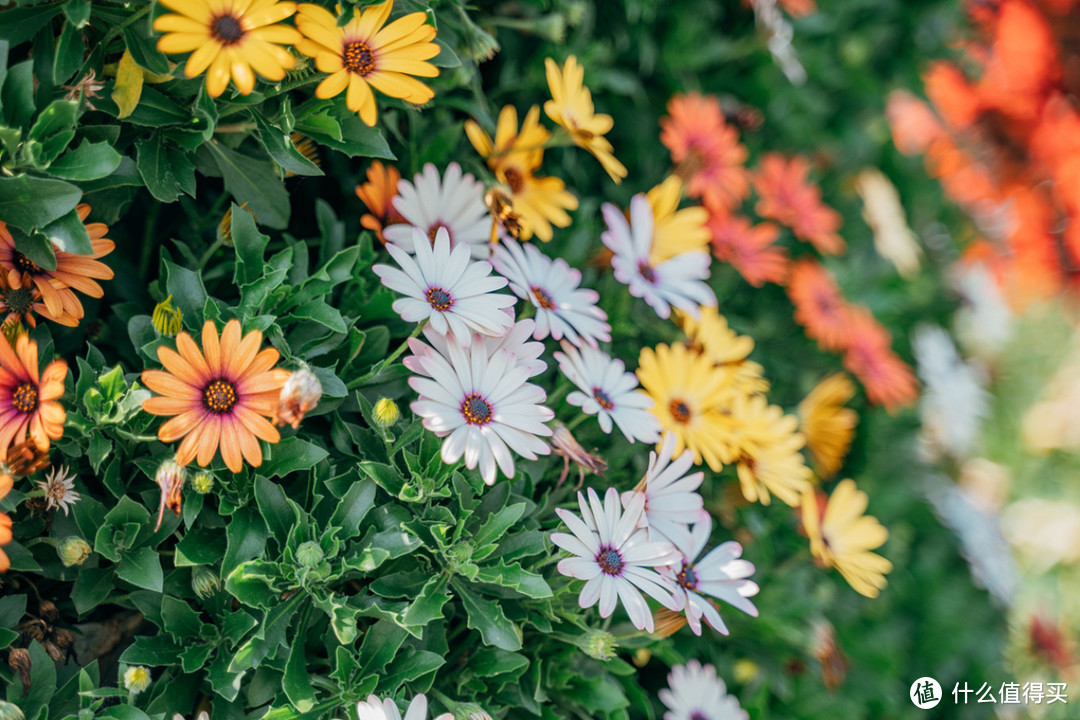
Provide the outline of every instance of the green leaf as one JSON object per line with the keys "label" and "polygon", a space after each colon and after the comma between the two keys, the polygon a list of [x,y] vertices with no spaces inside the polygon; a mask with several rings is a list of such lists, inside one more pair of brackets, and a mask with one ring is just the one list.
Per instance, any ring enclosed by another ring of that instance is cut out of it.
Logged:
{"label": "green leaf", "polygon": [[329,525],[343,528],[342,538],[351,538],[360,534],[360,523],[373,506],[376,492],[375,483],[368,479],[361,479],[354,483],[339,502],[330,520]]}
{"label": "green leaf", "polygon": [[[17,7],[5,10],[3,21],[0,25],[0,40],[6,40],[12,48],[30,39],[62,9],[57,3],[44,6],[32,7]],[[34,720],[32,715],[28,715],[30,720]]]}
{"label": "green leaf", "polygon": [[81,568],[71,591],[71,597],[76,610],[81,614],[86,613],[103,603],[109,595],[113,587],[114,573],[113,568]]}
{"label": "green leaf", "polygon": [[282,688],[291,703],[302,713],[310,711],[315,705],[316,698],[307,669],[307,661],[305,649],[306,634],[309,611],[305,611],[298,626],[299,633],[293,639],[282,680]]}
{"label": "green leaf", "polygon": [[79,255],[89,255],[93,253],[93,248],[86,227],[75,209],[60,218],[51,222],[40,229],[40,233],[58,250]]}
{"label": "green leaf", "polygon": [[65,23],[58,40],[53,70],[53,85],[61,85],[74,75],[80,68],[86,48],[82,33],[74,22]]}
{"label": "green leaf", "polygon": [[48,270],[56,269],[57,262],[53,246],[50,240],[44,235],[36,231],[28,235],[12,225],[8,229],[13,238],[17,250],[23,253],[26,257],[39,266]]}
{"label": "green leaf", "polygon": [[190,529],[175,547],[174,566],[212,565],[222,559],[225,549],[225,540],[224,533],[219,529],[210,529],[200,526]]}
{"label": "green leaf", "polygon": [[479,631],[484,643],[509,651],[517,651],[523,647],[519,629],[505,615],[497,602],[485,599],[473,593],[457,577],[451,581],[466,610],[468,627]]}
{"label": "green leaf", "polygon": [[476,580],[511,588],[524,595],[537,599],[551,597],[552,591],[542,576],[523,569],[518,562],[508,566],[501,564],[495,567],[480,567]]}
{"label": "green leaf", "polygon": [[258,512],[249,506],[245,506],[234,512],[230,521],[226,526],[227,546],[225,556],[222,562],[222,574],[226,575],[242,562],[258,557],[264,552],[266,543],[269,533],[263,520]]}
{"label": "green leaf", "polygon": [[479,548],[489,543],[494,542],[501,538],[510,527],[525,513],[526,503],[520,502],[505,507],[495,513],[491,514],[474,537],[474,545]]}
{"label": "green leaf", "polygon": [[361,644],[359,655],[362,660],[362,673],[380,673],[395,656],[408,634],[405,629],[385,620],[379,620],[369,627]]}
{"label": "green leaf", "polygon": [[13,177],[0,177],[0,215],[8,225],[12,225],[27,232],[46,225],[62,217],[72,211],[80,201],[82,194],[78,187],[59,180],[23,176]]}
{"label": "green leaf", "polygon": [[12,627],[16,625],[20,622],[26,611],[27,599],[27,595],[10,595],[6,597],[0,597],[0,627]]}
{"label": "green leaf", "polygon": [[386,670],[384,676],[380,682],[381,688],[391,692],[404,683],[412,682],[444,665],[446,661],[442,655],[424,650],[414,650],[410,647],[396,658]]}
{"label": "green leaf", "polygon": [[151,33],[146,32],[146,26],[141,27],[137,26],[124,27],[123,34],[127,51],[138,65],[153,73],[160,74],[167,74],[171,71],[168,58],[158,50]]}
{"label": "green leaf", "polygon": [[320,446],[309,442],[297,437],[291,437],[269,447],[260,471],[271,477],[284,477],[292,472],[313,467],[328,456],[328,451]]}
{"label": "green leaf", "polygon": [[225,147],[215,140],[206,144],[222,174],[226,188],[240,204],[247,202],[252,212],[263,226],[279,229],[287,227],[291,211],[289,194],[272,165],[267,162],[252,158]]}
{"label": "green leaf", "polygon": [[186,602],[165,594],[161,599],[161,611],[165,631],[173,635],[176,639],[181,640],[185,638],[199,638],[205,625],[201,620],[198,612],[192,609]]}
{"label": "green leaf", "polygon": [[255,481],[255,495],[258,506],[270,532],[279,542],[284,543],[287,539],[290,531],[299,519],[296,509],[288,500],[281,487],[260,475]]}
{"label": "green leaf", "polygon": [[91,5],[90,0],[68,0],[64,4],[63,11],[68,20],[77,28],[82,28],[88,23],[91,15]]}
{"label": "green leaf", "polygon": [[[28,60],[11,66],[8,70],[0,95],[0,104],[4,108],[7,124],[17,128],[28,128],[36,109],[34,93],[34,87],[33,60]],[[5,15],[5,22],[13,11],[8,10]],[[0,34],[6,25],[0,23]]]}
{"label": "green leaf", "polygon": [[343,318],[338,310],[328,305],[321,299],[306,304],[293,310],[288,317],[301,321],[309,320],[325,327],[336,333],[344,334],[348,329]]}
{"label": "green leaf", "polygon": [[207,297],[201,274],[175,264],[167,259],[162,259],[166,276],[166,289],[168,294],[172,296],[172,302],[181,310],[185,325],[199,332],[203,324],[203,310]]}
{"label": "green leaf", "polygon": [[402,622],[407,625],[416,626],[424,626],[432,621],[443,617],[442,608],[450,599],[450,595],[447,591],[448,577],[443,573],[430,578],[402,617]]}
{"label": "green leaf", "polygon": [[170,144],[163,133],[156,132],[148,139],[136,141],[136,165],[146,187],[157,200],[164,203],[170,203],[176,200],[183,191],[194,196],[194,165],[184,150]]}
{"label": "green leaf", "polygon": [[269,241],[269,237],[260,233],[257,228],[252,213],[234,203],[231,207],[231,235],[237,256],[237,261],[234,273],[234,282],[241,285],[255,281],[263,274],[265,249]]}
{"label": "green leaf", "polygon": [[162,634],[148,636],[137,636],[132,644],[124,652],[120,658],[120,662],[132,664],[155,666],[171,666],[175,664],[177,655],[183,647],[168,635]]}
{"label": "green leaf", "polygon": [[303,593],[297,593],[288,600],[278,604],[267,613],[265,621],[257,627],[253,635],[240,647],[232,658],[228,667],[230,672],[239,672],[258,666],[267,655],[276,654],[279,647],[287,646],[286,639],[288,627],[302,599],[307,596]]}
{"label": "green leaf", "polygon": [[39,712],[43,711],[47,712],[47,705],[52,698],[57,688],[57,666],[48,655],[38,641],[34,639],[28,647],[31,662],[29,690],[21,696],[14,693],[14,682],[8,686],[9,693],[8,699],[14,701],[22,710],[26,718],[34,719],[38,717]]}
{"label": "green leaf", "polygon": [[163,587],[163,574],[159,556],[152,548],[143,547],[131,552],[124,554],[116,570],[118,577],[136,586],[161,593]]}
{"label": "green leaf", "polygon": [[41,167],[47,167],[67,146],[73,138],[75,133],[78,103],[68,100],[55,100],[39,114],[32,127],[28,136],[30,140],[40,142],[40,148],[33,151],[34,161]]}
{"label": "green leaf", "polygon": [[296,175],[307,176],[320,176],[324,174],[320,168],[297,150],[288,133],[270,123],[261,112],[256,111],[252,113],[258,127],[258,136],[264,147],[273,160],[283,169]]}
{"label": "green leaf", "polygon": [[77,181],[87,181],[106,177],[112,173],[118,168],[122,156],[106,142],[94,143],[85,140],[77,148],[70,150],[52,164],[49,169],[50,174],[63,179]]}
{"label": "green leaf", "polygon": [[346,154],[351,157],[368,157],[392,160],[396,159],[380,130],[365,124],[359,117],[350,116],[337,119],[337,127],[333,128],[317,115],[307,117],[297,123],[297,129],[321,143]]}

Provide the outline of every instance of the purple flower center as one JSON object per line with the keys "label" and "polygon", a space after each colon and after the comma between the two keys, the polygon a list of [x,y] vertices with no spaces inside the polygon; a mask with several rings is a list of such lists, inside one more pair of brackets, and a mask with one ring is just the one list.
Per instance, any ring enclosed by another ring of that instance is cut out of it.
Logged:
{"label": "purple flower center", "polygon": [[655,271],[651,265],[644,261],[638,263],[638,270],[640,274],[645,280],[651,284],[656,284],[656,276]]}
{"label": "purple flower center", "polygon": [[361,41],[357,40],[343,44],[342,61],[345,69],[362,77],[374,70],[375,64],[374,56],[369,46]]}
{"label": "purple flower center", "polygon": [[677,583],[682,587],[688,590],[696,590],[698,579],[692,566],[684,565],[682,569],[676,577]]}
{"label": "purple flower center", "polygon": [[469,424],[474,425],[485,425],[491,421],[493,414],[493,409],[489,402],[478,394],[474,393],[466,397],[461,406],[461,413]]}
{"label": "purple flower center", "polygon": [[689,715],[689,720],[710,720],[710,717],[703,712],[704,711],[696,710]]}
{"label": "purple flower center", "polygon": [[449,292],[442,288],[437,286],[431,286],[426,292],[426,299],[433,308],[441,312],[448,310],[453,304],[453,299]]}
{"label": "purple flower center", "polygon": [[604,410],[611,410],[614,406],[614,404],[607,393],[599,387],[593,387],[592,392],[595,400]]}
{"label": "purple flower center", "polygon": [[240,22],[237,18],[230,15],[220,15],[212,21],[210,30],[212,37],[222,45],[227,46],[233,45],[240,41],[244,36],[245,32]]}
{"label": "purple flower center", "polygon": [[553,297],[544,289],[538,286],[532,286],[531,290],[539,306],[542,308],[550,310],[555,308],[556,304]]}
{"label": "purple flower center", "polygon": [[621,575],[624,563],[620,553],[615,549],[611,547],[601,547],[601,551],[596,557],[596,561],[604,574],[611,576],[617,576]]}

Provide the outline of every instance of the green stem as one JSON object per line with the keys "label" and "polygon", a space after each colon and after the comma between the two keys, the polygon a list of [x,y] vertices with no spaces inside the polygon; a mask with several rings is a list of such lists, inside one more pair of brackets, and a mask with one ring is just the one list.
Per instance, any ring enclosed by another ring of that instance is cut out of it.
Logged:
{"label": "green stem", "polygon": [[[108,43],[120,34],[125,29],[147,15],[153,6],[153,3],[147,3],[146,5],[134,13],[121,23],[109,30],[99,43],[100,47],[105,47]],[[91,53],[89,57],[84,62],[75,78],[77,79],[81,78],[85,75],[91,60],[95,56]]]}
{"label": "green stem", "polygon": [[112,430],[123,438],[137,442],[150,442],[157,441],[158,437],[155,435],[148,436],[144,435],[137,435],[129,432],[118,427],[114,427]]}
{"label": "green stem", "polygon": [[586,413],[581,413],[575,418],[566,425],[568,431],[572,432],[577,427],[589,417]]}
{"label": "green stem", "polygon": [[408,347],[408,340],[415,338],[419,335],[422,330],[423,326],[418,324],[408,338],[401,343],[397,349],[389,356],[375,365],[369,372],[351,381],[347,386],[350,389],[354,389],[362,385],[400,357]]}
{"label": "green stem", "polygon": [[[296,80],[282,84],[278,89],[270,93],[263,95],[260,102],[304,86],[322,78],[318,75],[310,77],[300,78]],[[219,112],[218,118],[219,122],[223,119],[242,112],[253,109],[253,103],[237,105]]]}
{"label": "green stem", "polygon": [[197,267],[201,268],[205,267],[215,252],[225,245],[220,238],[217,238],[202,256],[199,261]]}
{"label": "green stem", "polygon": [[148,213],[144,227],[144,235],[140,261],[140,277],[145,279],[148,273],[153,251],[160,244],[153,240],[154,231],[156,227],[157,220],[162,206],[160,203],[152,203],[151,207]]}

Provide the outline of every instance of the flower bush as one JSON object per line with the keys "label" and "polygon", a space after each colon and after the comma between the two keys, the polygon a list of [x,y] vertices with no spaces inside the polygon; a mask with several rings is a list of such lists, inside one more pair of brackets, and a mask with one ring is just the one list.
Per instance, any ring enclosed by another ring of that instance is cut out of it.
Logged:
{"label": "flower bush", "polygon": [[[817,11],[813,3],[555,3],[359,2],[20,0],[0,13],[0,332],[0,654],[6,655],[4,717],[157,720],[164,717],[371,718],[903,717],[910,680],[936,672],[999,680],[1004,616],[970,580],[954,539],[922,503],[916,454],[918,385],[906,339],[914,320],[946,317],[955,305],[938,266],[922,267],[895,194],[921,198],[927,184],[887,136],[885,88],[914,80],[918,60],[904,33],[925,24],[920,53],[942,52],[952,18],[936,1],[863,13],[857,5]],[[936,196],[911,217],[920,229],[952,213]]]}

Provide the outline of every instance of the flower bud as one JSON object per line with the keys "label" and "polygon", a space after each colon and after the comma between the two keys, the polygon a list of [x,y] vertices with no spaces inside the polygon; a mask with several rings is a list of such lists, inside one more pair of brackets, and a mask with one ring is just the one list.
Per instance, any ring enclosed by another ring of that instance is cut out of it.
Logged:
{"label": "flower bud", "polygon": [[25,720],[25,715],[19,706],[9,702],[0,700],[0,720]]}
{"label": "flower bud", "polygon": [[454,720],[492,720],[492,716],[479,706],[474,703],[462,703],[455,707],[453,713]]}
{"label": "flower bud", "polygon": [[125,672],[123,676],[124,687],[133,694],[141,693],[149,687],[151,680],[150,672],[147,668],[140,666],[131,666]]}
{"label": "flower bud", "polygon": [[746,685],[757,677],[761,673],[756,663],[748,659],[740,659],[735,662],[733,669],[733,675],[737,683],[741,685]]}
{"label": "flower bud", "polygon": [[[234,247],[234,241],[232,235],[231,225],[232,221],[232,204],[222,217],[217,230],[217,239],[224,245],[230,247]],[[248,206],[247,202],[240,204],[241,209],[246,210]]]}
{"label": "flower bud", "polygon": [[203,470],[196,473],[192,480],[192,487],[198,494],[203,495],[207,494],[212,490],[214,483],[214,476],[208,472]]}
{"label": "flower bud", "polygon": [[633,654],[631,658],[634,665],[639,668],[643,668],[650,661],[652,654],[650,649],[646,648],[638,648]]}
{"label": "flower bud", "polygon": [[157,522],[154,528],[155,532],[160,528],[166,508],[170,509],[178,518],[181,511],[181,492],[186,479],[187,472],[183,466],[170,459],[160,465],[155,475],[155,481],[161,490],[161,497]]}
{"label": "flower bud", "polygon": [[297,548],[296,555],[297,562],[303,567],[312,568],[316,567],[324,558],[324,553],[321,547],[317,542],[311,541],[306,541]]}
{"label": "flower bud", "polygon": [[308,368],[304,367],[296,371],[292,372],[282,388],[279,398],[279,402],[273,420],[275,425],[282,426],[287,424],[296,430],[306,414],[316,407],[321,397],[323,391],[320,382]]}
{"label": "flower bud", "polygon": [[81,565],[89,556],[93,552],[90,544],[84,539],[78,536],[69,536],[60,542],[57,548],[58,555],[65,567],[69,567]]}
{"label": "flower bud", "polygon": [[388,428],[396,424],[400,417],[400,411],[398,405],[390,398],[383,397],[378,400],[374,407],[374,418],[377,424],[383,428]]}
{"label": "flower bud", "polygon": [[164,336],[172,337],[178,334],[182,329],[182,313],[180,309],[175,307],[171,304],[171,294],[165,300],[155,306],[152,316],[152,324],[155,330],[160,334]]}
{"label": "flower bud", "polygon": [[215,572],[203,566],[195,566],[192,572],[191,587],[198,597],[205,600],[211,597],[220,589],[221,585],[220,580]]}
{"label": "flower bud", "polygon": [[577,645],[587,655],[595,659],[606,661],[613,657],[618,646],[615,636],[605,630],[593,629],[580,636]]}

